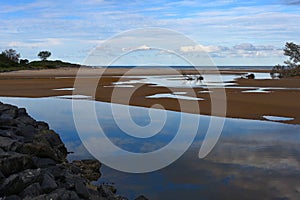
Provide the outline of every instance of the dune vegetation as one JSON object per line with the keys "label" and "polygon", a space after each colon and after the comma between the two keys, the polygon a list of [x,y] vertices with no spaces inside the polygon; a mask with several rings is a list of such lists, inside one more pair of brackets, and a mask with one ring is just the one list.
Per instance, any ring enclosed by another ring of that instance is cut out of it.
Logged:
{"label": "dune vegetation", "polygon": [[3,51],[0,55],[0,72],[4,72],[21,70],[40,69],[52,69],[66,67],[80,67],[80,65],[61,61],[62,60],[46,60],[51,56],[51,52],[47,51],[42,51],[38,53],[38,57],[42,60],[38,61],[31,61],[31,62],[27,59],[20,59],[20,55],[16,50],[12,49],[10,49]]}

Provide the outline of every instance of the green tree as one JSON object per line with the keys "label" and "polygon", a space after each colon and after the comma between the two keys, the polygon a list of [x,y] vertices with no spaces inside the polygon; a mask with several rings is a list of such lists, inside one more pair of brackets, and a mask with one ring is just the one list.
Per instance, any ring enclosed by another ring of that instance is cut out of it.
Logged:
{"label": "green tree", "polygon": [[21,54],[17,53],[17,51],[13,49],[10,49],[3,51],[2,54],[3,55],[9,59],[10,60],[16,63],[20,62],[19,61],[20,55]]}
{"label": "green tree", "polygon": [[38,57],[40,57],[40,59],[44,61],[48,59],[46,58],[49,58],[51,56],[51,52],[47,51],[42,51],[38,53]]}
{"label": "green tree", "polygon": [[289,60],[284,63],[289,64],[297,65],[300,61],[300,45],[295,44],[292,42],[287,42],[284,49],[284,54],[285,56],[289,56]]}
{"label": "green tree", "polygon": [[271,74],[272,77],[280,77],[278,78],[285,77],[296,76],[300,75],[300,45],[298,45],[292,42],[287,42],[283,51],[284,51],[284,55],[289,57],[289,59],[284,62],[287,65],[277,65],[273,67]]}
{"label": "green tree", "polygon": [[29,60],[27,59],[20,59],[20,64],[23,65],[27,65],[29,62]]}

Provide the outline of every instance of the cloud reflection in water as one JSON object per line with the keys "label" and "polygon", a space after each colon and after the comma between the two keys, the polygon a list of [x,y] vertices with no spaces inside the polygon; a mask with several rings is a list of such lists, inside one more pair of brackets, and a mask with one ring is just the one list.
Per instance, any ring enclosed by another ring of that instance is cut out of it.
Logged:
{"label": "cloud reflection in water", "polygon": [[[145,174],[130,174],[119,172],[104,166],[102,168],[103,175],[99,182],[108,181],[116,183],[120,193],[133,197],[139,194],[144,194],[151,199],[229,199],[269,199],[280,198],[297,199],[300,194],[300,126],[253,120],[227,119],[220,140],[210,154],[204,159],[198,159],[198,152],[209,122],[209,116],[201,116],[198,134],[192,146],[181,158],[171,165],[161,170]],[[68,157],[74,159],[90,158],[91,156],[82,144],[76,132],[72,116],[72,109],[71,100],[55,98],[17,98],[1,97],[0,101],[26,108],[31,116],[39,120],[48,122],[51,128],[60,134],[69,151],[76,152]],[[143,152],[153,151],[165,145],[173,138],[177,128],[176,125],[180,119],[180,113],[167,110],[168,120],[164,128],[160,133],[146,140],[141,138],[137,139],[123,133],[116,125],[110,114],[98,113],[100,123],[109,133],[108,137],[116,144],[130,151]],[[135,122],[141,126],[149,124],[148,108],[132,107],[132,115]],[[87,130],[92,132],[97,130],[89,122],[89,115],[87,112],[85,117]],[[111,105],[107,103],[97,102],[97,109],[109,109]],[[111,155],[120,156],[117,151]],[[122,112],[118,116],[122,120]],[[185,134],[189,134],[188,128]]]}

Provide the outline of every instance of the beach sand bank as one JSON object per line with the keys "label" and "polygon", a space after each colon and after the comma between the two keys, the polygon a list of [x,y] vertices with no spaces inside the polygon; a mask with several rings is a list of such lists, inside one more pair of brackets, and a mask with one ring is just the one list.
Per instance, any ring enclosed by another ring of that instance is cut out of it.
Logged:
{"label": "beach sand bank", "polygon": [[[208,90],[200,87],[196,88],[166,87],[146,83],[139,83],[131,84],[130,87],[114,87],[114,83],[119,81],[121,76],[125,74],[130,77],[122,77],[122,81],[139,80],[140,76],[169,75],[182,73],[191,74],[197,74],[197,70],[190,70],[186,69],[179,72],[174,70],[158,69],[139,69],[133,70],[118,68],[103,69],[105,68],[95,69],[86,68],[82,69],[80,80],[84,83],[81,87],[74,90],[53,90],[64,88],[73,88],[78,69],[74,68],[64,68],[60,69],[34,70],[27,70],[4,73],[0,73],[0,96],[13,97],[44,97],[70,95],[74,94],[92,96],[98,101],[119,103],[145,107],[151,107],[156,104],[160,104],[166,109],[176,111],[183,111],[177,99],[167,98],[146,98],[152,95],[164,93],[181,92],[186,92],[185,96],[191,96],[203,99],[198,101],[199,111],[194,107],[196,101],[186,100],[180,100],[186,102],[184,112],[211,115],[211,95],[218,92],[219,88],[211,88],[211,93],[203,92]],[[277,116],[295,118],[292,120],[283,122],[285,123],[300,124],[300,78],[297,77],[282,79],[258,79],[251,80],[240,78],[234,80],[232,87],[225,88],[226,94],[226,99],[219,95],[217,101],[226,101],[227,110],[226,117],[252,119],[265,120],[264,116]],[[220,72],[223,74],[232,74],[240,76],[248,72],[239,70],[228,70]],[[91,95],[92,91],[90,85],[97,81],[101,74],[95,95]],[[218,71],[213,71],[203,70],[199,73],[218,73]],[[254,92],[258,88],[263,88],[265,92]],[[249,92],[245,91],[246,87]]]}

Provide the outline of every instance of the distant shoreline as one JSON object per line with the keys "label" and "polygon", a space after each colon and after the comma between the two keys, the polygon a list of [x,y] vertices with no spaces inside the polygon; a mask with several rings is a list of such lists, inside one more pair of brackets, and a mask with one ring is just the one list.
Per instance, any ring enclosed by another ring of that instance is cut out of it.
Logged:
{"label": "distant shoreline", "polygon": [[214,68],[216,68],[220,70],[273,70],[271,69],[275,66],[133,66],[129,65],[127,66],[86,66],[87,68],[91,67],[92,68],[123,68],[127,69],[136,68],[155,69],[164,69],[168,68],[181,69],[197,69],[204,70],[202,69],[208,70]]}

